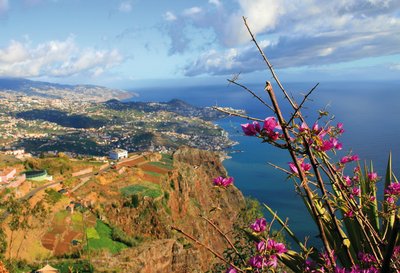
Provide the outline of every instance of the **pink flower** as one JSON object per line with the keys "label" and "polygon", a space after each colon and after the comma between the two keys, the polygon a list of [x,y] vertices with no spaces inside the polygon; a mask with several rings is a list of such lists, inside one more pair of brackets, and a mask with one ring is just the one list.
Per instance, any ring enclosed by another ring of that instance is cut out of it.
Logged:
{"label": "pink flower", "polygon": [[312,130],[317,133],[319,130],[319,128],[318,123],[314,123],[312,127]]}
{"label": "pink flower", "polygon": [[309,130],[309,129],[306,123],[304,121],[300,126],[299,130],[300,132],[304,132],[308,130]]}
{"label": "pink flower", "polygon": [[233,267],[232,266],[228,268],[225,273],[237,273],[237,270]]}
{"label": "pink flower", "polygon": [[349,176],[344,176],[343,178],[346,183],[347,186],[351,186],[352,184],[352,182]]}
{"label": "pink flower", "polygon": [[245,135],[250,136],[255,136],[256,134],[261,132],[260,124],[256,121],[255,120],[252,124],[250,123],[245,124],[241,124],[242,129]]}
{"label": "pink flower", "polygon": [[359,188],[358,187],[354,187],[352,190],[352,194],[355,196],[359,196],[361,192]]}
{"label": "pink flower", "polygon": [[353,211],[350,210],[344,213],[344,217],[348,218],[352,218],[354,216]]}
{"label": "pink flower", "polygon": [[374,196],[370,196],[369,200],[372,202],[376,200],[376,197]]}
{"label": "pink flower", "polygon": [[256,244],[256,248],[259,253],[260,253],[264,252],[267,248],[266,242],[263,240],[261,241]]}
{"label": "pink flower", "polygon": [[339,134],[343,134],[344,133],[343,124],[344,123],[338,123],[337,125],[337,129],[339,129]]}
{"label": "pink flower", "polygon": [[265,231],[267,224],[266,219],[264,218],[259,218],[255,220],[255,222],[250,225],[250,227],[254,232],[259,233]]}
{"label": "pink flower", "polygon": [[225,177],[225,178],[221,176],[216,178],[213,181],[215,186],[223,187],[227,187],[232,184],[233,184],[234,178],[232,177]]}
{"label": "pink flower", "polygon": [[368,172],[368,177],[370,181],[374,181],[378,180],[378,176],[376,172],[370,172],[369,174]]}
{"label": "pink flower", "polygon": [[269,259],[267,263],[266,262],[266,266],[274,268],[276,268],[278,263],[277,257],[276,255],[272,255],[268,257],[270,258]]}
{"label": "pink flower", "polygon": [[398,182],[394,182],[390,184],[385,191],[385,194],[394,195],[400,195],[400,183]]}
{"label": "pink flower", "polygon": [[283,243],[276,242],[276,241],[272,239],[268,239],[267,244],[267,250],[272,251],[272,252],[277,254],[280,255],[288,251]]}
{"label": "pink flower", "polygon": [[334,148],[334,145],[331,140],[325,140],[321,143],[323,144],[318,148],[322,151],[326,151],[330,150]]}
{"label": "pink flower", "polygon": [[[307,163],[304,163],[303,159],[299,159],[300,162],[301,160],[300,166],[303,171],[304,172],[308,172],[311,168],[312,167],[311,164]],[[294,173],[298,174],[299,173],[297,168],[295,164],[296,163],[291,162],[289,164],[288,162],[291,172]]]}
{"label": "pink flower", "polygon": [[260,269],[266,266],[267,266],[266,259],[265,257],[258,255],[251,257],[249,261],[249,264],[251,267]]}
{"label": "pink flower", "polygon": [[276,120],[276,118],[274,117],[267,117],[264,121],[263,129],[267,131],[273,131],[275,129],[281,129],[281,127]]}
{"label": "pink flower", "polygon": [[386,198],[386,201],[390,204],[394,204],[395,201],[393,197],[391,196],[390,196]]}
{"label": "pink flower", "polygon": [[345,164],[353,161],[358,161],[359,159],[358,155],[348,156],[350,155],[342,157],[342,159],[340,161],[341,164]]}
{"label": "pink flower", "polygon": [[267,117],[264,122],[263,129],[263,130],[268,137],[274,141],[280,138],[280,134],[273,130],[277,129],[281,130],[281,126],[277,122],[275,117]]}
{"label": "pink flower", "polygon": [[358,259],[363,263],[368,264],[375,263],[376,261],[375,257],[372,255],[368,253],[359,252],[358,255]]}

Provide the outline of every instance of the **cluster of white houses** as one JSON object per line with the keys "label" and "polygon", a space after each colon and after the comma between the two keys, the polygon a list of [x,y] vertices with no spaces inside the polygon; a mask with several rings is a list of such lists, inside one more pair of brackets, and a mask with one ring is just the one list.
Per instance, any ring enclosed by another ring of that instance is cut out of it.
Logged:
{"label": "cluster of white houses", "polygon": [[128,158],[128,151],[123,149],[114,149],[109,152],[109,158],[113,160],[118,160],[126,158]]}
{"label": "cluster of white houses", "polygon": [[5,168],[7,169],[0,170],[0,185],[4,185],[8,187],[11,187],[15,188],[19,186],[26,180],[26,176],[25,173],[23,173],[17,176],[16,174],[17,172],[15,168]]}

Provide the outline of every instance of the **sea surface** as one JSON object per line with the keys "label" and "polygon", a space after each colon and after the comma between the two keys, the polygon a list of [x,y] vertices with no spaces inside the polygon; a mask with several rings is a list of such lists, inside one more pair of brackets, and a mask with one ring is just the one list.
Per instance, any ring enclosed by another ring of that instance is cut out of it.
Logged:
{"label": "sea surface", "polygon": [[[400,81],[398,82],[355,82],[351,83],[335,82],[321,82],[305,105],[303,113],[308,119],[311,125],[315,119],[319,109],[327,110],[330,114],[335,116],[334,123],[344,122],[345,133],[340,139],[343,144],[343,149],[337,156],[341,156],[350,150],[368,164],[373,160],[374,168],[380,176],[384,175],[389,153],[393,153],[393,166],[395,171],[400,177]],[[247,196],[253,197],[273,208],[284,219],[289,218],[289,225],[301,239],[309,235],[311,240],[317,235],[315,227],[303,205],[301,198],[295,193],[292,180],[287,180],[287,175],[267,164],[269,162],[287,169],[290,160],[287,151],[277,149],[267,144],[261,144],[258,139],[244,136],[239,125],[248,121],[235,117],[230,117],[215,122],[229,132],[231,138],[240,143],[229,150],[231,158],[224,161],[224,165],[228,171],[229,175],[235,177],[235,185]],[[272,115],[271,111],[248,93],[241,88],[233,85],[223,84],[216,86],[146,88],[133,90],[141,96],[134,100],[145,101],[167,101],[174,98],[180,99],[197,106],[228,106],[246,110],[249,115],[260,118],[264,118]],[[313,87],[316,83],[289,83],[284,86],[297,101],[301,101],[304,94]],[[246,85],[253,91],[263,98],[268,101],[267,94],[263,92],[263,83]],[[290,114],[291,110],[286,101],[279,95],[279,100],[286,117]],[[274,90],[279,93],[278,87],[274,85]]]}

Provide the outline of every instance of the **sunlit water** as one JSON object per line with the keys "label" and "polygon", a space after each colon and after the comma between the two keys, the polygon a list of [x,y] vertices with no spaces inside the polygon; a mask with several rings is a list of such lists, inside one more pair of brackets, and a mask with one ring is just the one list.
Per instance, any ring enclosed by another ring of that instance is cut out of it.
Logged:
{"label": "sunlit water", "polygon": [[[307,102],[303,114],[309,117],[311,124],[316,116],[317,109],[325,109],[335,116],[335,122],[344,122],[345,132],[341,139],[344,148],[338,155],[343,155],[350,150],[368,163],[373,160],[375,169],[381,177],[384,173],[389,151],[393,153],[394,170],[399,170],[400,154],[400,82],[331,83],[321,83],[317,89],[311,96],[312,101]],[[232,148],[231,159],[225,160],[224,164],[230,175],[235,178],[235,184],[245,195],[254,197],[272,207],[284,219],[288,217],[290,226],[301,239],[310,234],[312,239],[316,234],[315,228],[303,206],[301,199],[295,194],[292,180],[286,180],[287,175],[266,164],[270,162],[286,169],[290,160],[287,152],[265,144],[254,138],[244,136],[239,125],[248,121],[237,118],[227,118],[215,122],[230,133],[231,138],[241,143]],[[173,98],[179,98],[197,106],[229,106],[246,110],[252,116],[263,118],[271,115],[271,111],[242,89],[231,85],[219,86],[159,88],[135,90],[141,96],[136,100],[147,101],[167,101]],[[313,83],[292,83],[285,86],[299,102],[306,92],[313,87]],[[248,85],[252,90],[267,100],[262,85]],[[282,108],[287,117],[290,112],[290,107],[285,106],[286,101],[281,99]]]}

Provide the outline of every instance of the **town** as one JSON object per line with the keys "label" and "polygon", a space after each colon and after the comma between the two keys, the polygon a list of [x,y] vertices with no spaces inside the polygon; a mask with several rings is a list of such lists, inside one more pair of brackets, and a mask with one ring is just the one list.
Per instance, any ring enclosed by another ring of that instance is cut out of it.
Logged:
{"label": "town", "polygon": [[[235,144],[229,138],[227,133],[209,120],[203,119],[203,113],[196,108],[187,104],[180,104],[176,107],[166,103],[160,106],[155,103],[141,104],[139,110],[137,106],[130,104],[124,109],[114,109],[115,102],[104,102],[78,101],[66,98],[58,99],[35,96],[23,96],[7,92],[0,92],[0,143],[5,150],[19,149],[23,148],[28,152],[38,156],[43,153],[53,153],[64,152],[73,157],[82,156],[106,156],[111,149],[122,148],[130,152],[147,151],[171,151],[183,145],[209,150],[222,150]],[[216,111],[209,107],[208,112]],[[117,101],[119,106],[123,103]]]}

